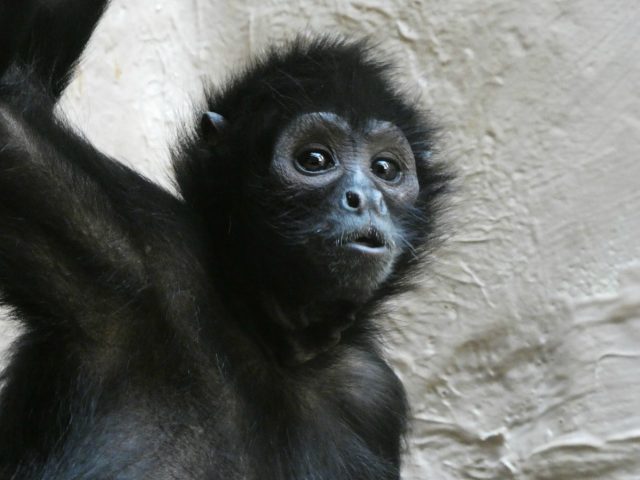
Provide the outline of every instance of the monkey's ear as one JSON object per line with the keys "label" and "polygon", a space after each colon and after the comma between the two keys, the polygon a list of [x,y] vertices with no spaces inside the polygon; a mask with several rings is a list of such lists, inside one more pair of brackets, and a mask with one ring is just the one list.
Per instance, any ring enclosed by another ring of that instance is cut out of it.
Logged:
{"label": "monkey's ear", "polygon": [[226,119],[218,113],[209,111],[209,112],[204,113],[201,119],[201,128],[205,139],[209,145],[214,146],[219,143],[227,124]]}

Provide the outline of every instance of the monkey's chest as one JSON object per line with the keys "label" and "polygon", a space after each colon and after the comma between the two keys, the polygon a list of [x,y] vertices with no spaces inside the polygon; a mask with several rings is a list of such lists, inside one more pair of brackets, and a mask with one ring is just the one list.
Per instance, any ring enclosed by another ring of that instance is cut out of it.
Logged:
{"label": "monkey's chest", "polygon": [[122,402],[122,407],[100,419],[93,430],[100,433],[93,440],[92,460],[102,464],[100,478],[167,478],[220,480],[287,480],[312,479],[317,480],[398,479],[398,451],[403,422],[403,397],[395,376],[381,365],[358,364],[358,370],[346,375],[346,371],[318,372],[316,377],[304,382],[283,380],[268,385],[256,380],[239,389],[224,382],[180,392],[166,388],[155,397],[131,395]]}

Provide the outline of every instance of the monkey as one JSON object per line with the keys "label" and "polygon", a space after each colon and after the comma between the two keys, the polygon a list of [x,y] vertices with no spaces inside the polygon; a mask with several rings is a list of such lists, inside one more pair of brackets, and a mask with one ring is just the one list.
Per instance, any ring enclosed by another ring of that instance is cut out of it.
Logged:
{"label": "monkey", "polygon": [[0,159],[0,298],[23,327],[3,374],[0,396],[0,479],[129,479],[398,480],[409,409],[404,388],[385,358],[380,343],[385,302],[409,287],[437,235],[437,223],[452,177],[436,154],[436,129],[429,115],[397,87],[391,64],[377,55],[367,41],[328,36],[300,37],[266,50],[221,86],[209,87],[171,152],[176,192],[167,191],[94,147],[55,108],[107,3],[99,0],[29,0],[0,3]]}

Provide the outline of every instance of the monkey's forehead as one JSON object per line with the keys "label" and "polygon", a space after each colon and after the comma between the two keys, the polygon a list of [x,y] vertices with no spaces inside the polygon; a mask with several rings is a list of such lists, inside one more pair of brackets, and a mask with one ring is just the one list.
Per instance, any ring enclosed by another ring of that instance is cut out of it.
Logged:
{"label": "monkey's forehead", "polygon": [[403,135],[402,131],[397,125],[390,121],[370,117],[360,121],[356,124],[336,112],[324,111],[304,113],[292,119],[285,128],[289,128],[299,130],[320,126],[324,126],[328,129],[334,129],[342,131],[355,130],[367,137],[387,134],[394,135]]}

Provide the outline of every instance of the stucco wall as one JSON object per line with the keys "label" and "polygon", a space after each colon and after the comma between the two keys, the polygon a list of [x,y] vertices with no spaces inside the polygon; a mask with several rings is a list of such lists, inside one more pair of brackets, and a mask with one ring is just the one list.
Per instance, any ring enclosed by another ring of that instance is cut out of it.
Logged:
{"label": "stucco wall", "polygon": [[[147,2],[113,1],[62,107],[98,146],[167,185],[168,139],[200,90],[202,78],[220,79],[249,53],[259,51],[268,40],[281,39],[303,29],[371,35],[399,60],[402,75],[445,126],[444,153],[460,172],[459,188],[448,221],[451,234],[426,270],[422,289],[398,301],[390,326],[389,352],[410,393],[414,416],[405,479],[640,479],[640,4],[635,0],[588,0],[525,2],[489,0],[440,0],[284,1],[158,0]],[[0,322],[0,337],[11,338],[11,327]]]}

